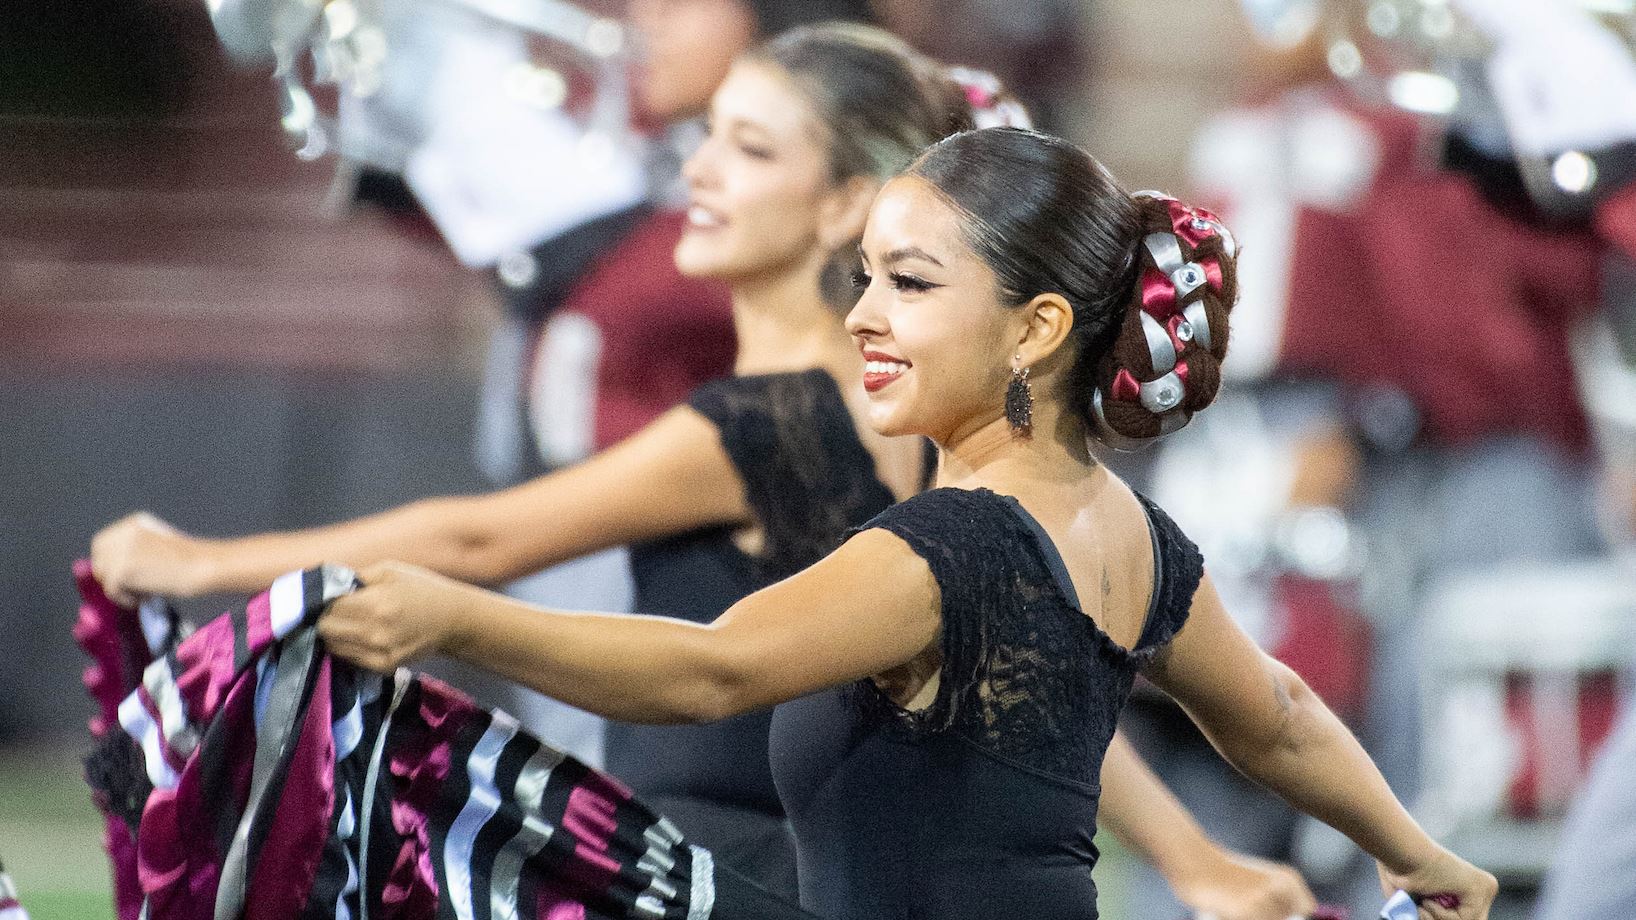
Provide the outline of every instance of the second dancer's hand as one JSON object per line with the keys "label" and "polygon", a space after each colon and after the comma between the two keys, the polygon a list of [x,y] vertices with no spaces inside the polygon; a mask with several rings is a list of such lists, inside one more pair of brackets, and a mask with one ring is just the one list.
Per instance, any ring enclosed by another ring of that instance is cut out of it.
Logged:
{"label": "second dancer's hand", "polygon": [[93,573],[109,597],[117,603],[129,607],[149,595],[184,597],[200,594],[205,571],[209,564],[208,552],[203,542],[179,530],[151,513],[137,512],[126,516],[102,529],[92,538],[91,557]]}
{"label": "second dancer's hand", "polygon": [[1177,897],[1201,920],[1287,920],[1307,917],[1318,906],[1315,897],[1299,874],[1290,866],[1222,849],[1214,859],[1175,883]]}
{"label": "second dancer's hand", "polygon": [[460,615],[462,598],[472,588],[419,567],[399,562],[389,562],[365,567],[357,573],[363,587],[334,601],[318,622],[318,630],[329,651],[364,668],[383,673],[444,650],[454,618]]}

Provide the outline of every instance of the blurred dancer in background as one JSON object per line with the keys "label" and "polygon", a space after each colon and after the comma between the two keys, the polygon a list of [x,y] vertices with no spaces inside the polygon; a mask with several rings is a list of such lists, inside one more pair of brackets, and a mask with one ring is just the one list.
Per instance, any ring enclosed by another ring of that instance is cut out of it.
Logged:
{"label": "blurred dancer in background", "polygon": [[[728,374],[734,356],[727,292],[717,281],[679,275],[670,257],[682,229],[680,163],[700,139],[699,115],[733,59],[755,42],[797,24],[831,20],[870,20],[864,0],[637,0],[627,6],[626,67],[606,63],[609,49],[576,39],[556,48],[524,25],[490,19],[459,4],[384,3],[379,9],[388,49],[376,87],[342,95],[339,148],[357,173],[359,198],[429,217],[461,261],[489,276],[504,310],[488,349],[474,448],[478,469],[495,486],[514,485],[542,472],[575,463],[621,440],[685,398],[699,383]],[[515,596],[548,604],[629,610],[632,588],[626,552],[618,547],[525,577],[508,588]],[[604,763],[604,723],[519,687],[489,686],[483,692],[509,695],[522,720],[590,764]],[[573,7],[554,11],[542,2],[539,15],[585,17]],[[464,674],[461,682],[484,681],[481,674]]]}
{"label": "blurred dancer in background", "polygon": [[[639,199],[605,212],[587,214],[576,225],[526,249],[501,254],[492,273],[507,311],[490,347],[476,447],[480,467],[496,486],[512,485],[544,471],[575,463],[622,440],[682,401],[699,384],[731,373],[734,337],[726,289],[713,279],[689,277],[676,271],[671,255],[683,231],[682,192],[678,167],[700,138],[699,118],[733,60],[753,44],[795,25],[828,20],[870,21],[865,0],[635,0],[629,9],[639,63],[632,73],[636,120],[647,129],[645,191]],[[511,589],[521,598],[540,604],[618,610],[631,609],[632,591],[626,550],[616,547],[528,577]],[[531,722],[591,764],[605,763],[602,721],[528,693]],[[548,161],[535,167],[549,174]]]}
{"label": "blurred dancer in background", "polygon": [[[880,33],[829,31],[791,39],[743,62],[717,96],[712,134],[686,167],[694,203],[675,259],[684,272],[730,283],[739,320],[738,378],[702,387],[680,408],[593,461],[493,496],[424,503],[345,526],[232,541],[201,541],[171,532],[152,520],[131,519],[105,531],[94,550],[99,573],[114,591],[181,593],[250,586],[295,558],[344,558],[359,563],[404,556],[467,580],[492,581],[617,540],[635,539],[638,610],[709,622],[739,598],[816,560],[860,523],[925,483],[927,453],[919,439],[882,440],[861,427],[860,361],[839,323],[854,295],[846,275],[864,210],[882,179],[928,141],[968,123],[971,104],[1002,111],[1005,98],[978,85],[957,86],[936,67]],[[793,886],[787,833],[767,762],[768,712],[694,728],[619,727],[612,769],[718,856],[781,891]],[[1294,873],[1215,848],[1122,745],[1109,753],[1105,797],[1110,824],[1135,850],[1159,864],[1192,906],[1232,920],[1280,920],[1313,904]],[[644,488],[674,484],[747,504],[748,520],[688,521],[642,498]],[[701,446],[723,467],[697,467],[685,458]]]}

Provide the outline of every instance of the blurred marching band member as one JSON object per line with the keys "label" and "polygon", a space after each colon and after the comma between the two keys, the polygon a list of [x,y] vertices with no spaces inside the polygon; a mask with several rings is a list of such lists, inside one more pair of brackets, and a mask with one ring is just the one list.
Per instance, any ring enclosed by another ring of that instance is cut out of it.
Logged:
{"label": "blurred marching band member", "polygon": [[5,870],[3,864],[0,864],[0,920],[28,920],[28,915],[19,903],[16,889],[9,875]]}
{"label": "blurred marching band member", "polygon": [[[1612,234],[1544,213],[1520,182],[1512,134],[1517,125],[1483,67],[1459,74],[1459,104],[1443,126],[1406,112],[1361,104],[1341,91],[1325,57],[1336,39],[1324,26],[1362,13],[1359,3],[1245,3],[1250,12],[1310,16],[1307,43],[1266,57],[1259,71],[1274,101],[1217,117],[1198,138],[1193,171],[1242,232],[1259,243],[1240,263],[1245,300],[1235,318],[1238,413],[1216,415],[1168,446],[1157,462],[1156,495],[1212,548],[1263,541],[1229,598],[1266,614],[1258,623],[1270,649],[1294,617],[1328,617],[1350,604],[1366,614],[1369,628],[1320,631],[1332,654],[1309,659],[1332,702],[1350,704],[1361,736],[1400,797],[1422,794],[1418,650],[1428,597],[1445,580],[1530,561],[1564,561],[1600,554],[1584,413],[1574,391],[1569,339],[1598,303],[1601,270]],[[1323,854],[1322,835],[1232,775],[1179,716],[1143,701],[1130,724],[1139,749],[1170,751],[1159,772],[1210,831],[1231,845],[1275,859]],[[1337,551],[1315,562],[1319,583],[1298,595],[1284,591],[1302,560],[1280,555],[1278,532],[1298,531],[1305,521],[1327,524],[1305,533]],[[1471,1],[1454,5],[1481,22],[1485,6],[1513,32],[1555,35],[1537,19],[1582,15],[1569,9]],[[1632,76],[1603,69],[1596,78],[1556,76],[1609,95],[1600,117],[1630,122]],[[1300,863],[1317,878],[1355,889],[1318,888],[1360,910],[1371,884],[1364,865],[1342,878],[1312,862]],[[1228,515],[1200,489],[1229,482],[1241,497]],[[1591,48],[1552,60],[1606,61]],[[1142,905],[1162,898],[1151,883],[1139,886]],[[1536,78],[1559,66],[1535,55]],[[1516,73],[1519,55],[1507,46],[1507,66]],[[1334,640],[1339,633],[1357,636],[1350,649]],[[1425,156],[1440,139],[1441,163]]]}

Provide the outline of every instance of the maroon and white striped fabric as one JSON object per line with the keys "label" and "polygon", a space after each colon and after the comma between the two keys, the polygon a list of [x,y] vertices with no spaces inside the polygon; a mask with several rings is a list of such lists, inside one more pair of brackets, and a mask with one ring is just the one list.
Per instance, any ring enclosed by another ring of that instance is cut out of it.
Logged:
{"label": "maroon and white striped fabric", "polygon": [[[676,826],[638,801],[624,785],[532,738],[504,713],[486,711],[449,686],[404,670],[384,678],[323,655],[312,624],[328,602],[355,587],[350,571],[326,566],[281,577],[268,591],[180,640],[176,618],[150,608],[146,633],[137,614],[113,606],[82,570],[81,642],[96,661],[86,680],[104,708],[103,741],[87,763],[88,777],[109,816],[120,920],[209,920],[311,918],[498,920],[700,920],[739,917],[801,917],[800,912],[715,867],[709,851],[688,844]],[[123,699],[110,698],[144,655],[151,658]]]}
{"label": "maroon and white striped fabric", "polygon": [[3,867],[0,863],[0,920],[28,920],[28,916],[20,904],[15,886]]}

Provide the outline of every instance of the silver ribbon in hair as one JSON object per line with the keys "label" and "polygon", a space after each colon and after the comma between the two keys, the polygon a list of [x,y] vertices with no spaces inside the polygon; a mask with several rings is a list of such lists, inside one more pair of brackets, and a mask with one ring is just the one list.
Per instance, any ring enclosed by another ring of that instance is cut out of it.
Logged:
{"label": "silver ribbon in hair", "polygon": [[[1101,387],[1093,392],[1093,416],[1099,437],[1117,450],[1135,450],[1186,425],[1192,414],[1177,409],[1185,396],[1185,383],[1176,369],[1179,358],[1174,340],[1165,326],[1144,310],[1139,315],[1154,371],[1162,376],[1140,384],[1139,401],[1147,411],[1159,418],[1160,432],[1152,438],[1134,438],[1118,433],[1107,421],[1103,404],[1104,397]],[[1177,303],[1207,283],[1208,275],[1201,264],[1183,259],[1179,239],[1172,233],[1154,232],[1143,238],[1143,245],[1173,286]],[[1204,302],[1199,300],[1180,309],[1182,320],[1175,329],[1175,338],[1185,342],[1196,341],[1206,349],[1212,348],[1212,335]],[[1210,229],[1219,234],[1229,257],[1236,251],[1236,242],[1220,223],[1195,217],[1195,229]],[[1146,190],[1132,194],[1137,198],[1171,199],[1161,192]]]}
{"label": "silver ribbon in hair", "polygon": [[1177,363],[1178,355],[1173,341],[1168,331],[1155,319],[1144,311],[1140,311],[1139,316],[1150,352],[1151,363],[1156,373],[1164,373],[1172,370]]}
{"label": "silver ribbon in hair", "polygon": [[1156,440],[1184,427],[1190,420],[1190,414],[1184,411],[1172,411],[1159,416],[1160,430],[1158,434],[1149,438],[1135,438],[1124,435],[1115,430],[1107,420],[1103,405],[1103,391],[1099,388],[1093,392],[1093,417],[1097,434],[1100,440],[1116,450],[1127,452],[1133,452],[1144,448]]}

